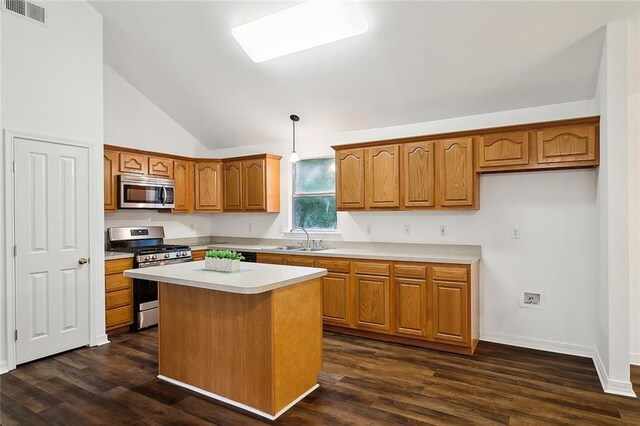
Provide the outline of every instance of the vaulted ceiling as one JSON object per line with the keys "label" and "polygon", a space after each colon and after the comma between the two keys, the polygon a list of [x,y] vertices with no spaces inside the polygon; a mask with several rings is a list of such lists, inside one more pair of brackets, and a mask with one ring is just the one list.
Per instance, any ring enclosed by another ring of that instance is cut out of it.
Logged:
{"label": "vaulted ceiling", "polygon": [[105,62],[207,147],[216,148],[274,142],[290,138],[290,113],[302,116],[298,129],[301,137],[427,121],[436,119],[594,98],[605,23],[638,12],[638,3],[586,2],[415,2],[384,1],[360,2],[371,28],[363,35],[261,63],[253,63],[231,36],[230,28],[291,6],[292,2],[91,1],[92,5],[104,16]]}

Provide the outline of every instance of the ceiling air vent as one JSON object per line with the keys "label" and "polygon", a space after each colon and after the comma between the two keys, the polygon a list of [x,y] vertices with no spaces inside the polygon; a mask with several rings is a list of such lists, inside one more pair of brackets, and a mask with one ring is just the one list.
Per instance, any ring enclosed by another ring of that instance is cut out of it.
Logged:
{"label": "ceiling air vent", "polygon": [[38,5],[28,1],[24,0],[3,0],[3,8],[7,11],[29,19],[34,20],[42,24],[46,24],[46,12],[44,8]]}

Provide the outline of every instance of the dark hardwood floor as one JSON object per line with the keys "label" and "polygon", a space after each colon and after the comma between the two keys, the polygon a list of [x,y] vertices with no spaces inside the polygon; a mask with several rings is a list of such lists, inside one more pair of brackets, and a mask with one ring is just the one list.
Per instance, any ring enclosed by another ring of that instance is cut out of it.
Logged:
{"label": "dark hardwood floor", "polygon": [[[276,424],[385,424],[585,424],[596,425],[619,424],[640,425],[640,400],[603,394],[591,359],[586,359],[481,342],[473,358],[334,334],[324,334],[324,369],[319,378],[321,387],[283,415]],[[139,333],[129,333],[111,336],[112,343],[96,348],[83,348],[24,365],[0,377],[1,419],[2,425],[94,425],[194,424],[241,425],[271,423],[155,379],[157,364],[157,333],[154,329]],[[636,393],[640,394],[640,367],[632,367],[632,378]]]}

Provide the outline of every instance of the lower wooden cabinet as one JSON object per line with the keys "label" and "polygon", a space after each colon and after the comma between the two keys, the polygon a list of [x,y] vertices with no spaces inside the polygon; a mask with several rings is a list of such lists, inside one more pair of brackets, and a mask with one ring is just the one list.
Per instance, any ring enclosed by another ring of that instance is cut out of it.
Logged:
{"label": "lower wooden cabinet", "polygon": [[122,259],[106,260],[105,265],[105,303],[106,331],[109,332],[119,328],[126,327],[133,323],[133,294],[132,279],[124,276],[122,271],[133,268],[133,258]]}
{"label": "lower wooden cabinet", "polygon": [[192,261],[198,261],[203,260],[205,259],[205,255],[207,250],[192,250],[191,254],[192,256]]}
{"label": "lower wooden cabinet", "polygon": [[475,349],[479,336],[478,262],[469,265],[382,261],[341,258],[314,258],[307,255],[258,253],[257,260],[261,263],[279,264],[325,268],[329,273],[322,278],[323,320],[326,330],[471,355]]}

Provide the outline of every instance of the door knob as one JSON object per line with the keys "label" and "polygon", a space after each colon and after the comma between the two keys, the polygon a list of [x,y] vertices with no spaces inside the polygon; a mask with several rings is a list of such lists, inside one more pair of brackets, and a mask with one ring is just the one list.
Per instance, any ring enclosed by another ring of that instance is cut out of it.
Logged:
{"label": "door knob", "polygon": [[78,260],[78,263],[82,265],[88,263],[89,261],[89,259],[83,257]]}

